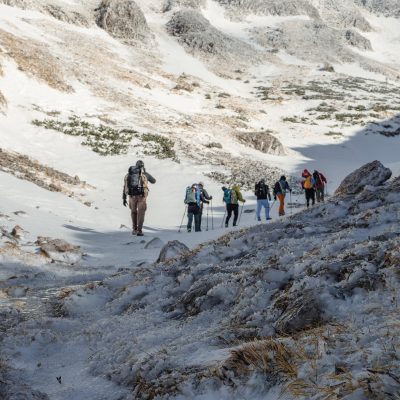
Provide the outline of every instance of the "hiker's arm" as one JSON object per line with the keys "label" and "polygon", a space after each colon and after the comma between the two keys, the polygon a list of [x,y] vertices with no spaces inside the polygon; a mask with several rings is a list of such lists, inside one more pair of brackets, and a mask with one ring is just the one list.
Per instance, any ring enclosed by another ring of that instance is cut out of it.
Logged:
{"label": "hiker's arm", "polygon": [[270,202],[272,200],[269,187],[267,187],[267,197],[269,200]]}
{"label": "hiker's arm", "polygon": [[154,184],[156,183],[156,179],[149,174],[150,173],[145,172],[147,178],[150,183]]}
{"label": "hiker's arm", "polygon": [[240,202],[244,203],[246,201],[243,197],[240,191],[237,191],[237,197]]}
{"label": "hiker's arm", "polygon": [[126,206],[127,204],[127,196],[128,192],[127,181],[127,174],[124,179],[123,194],[122,192],[123,205]]}

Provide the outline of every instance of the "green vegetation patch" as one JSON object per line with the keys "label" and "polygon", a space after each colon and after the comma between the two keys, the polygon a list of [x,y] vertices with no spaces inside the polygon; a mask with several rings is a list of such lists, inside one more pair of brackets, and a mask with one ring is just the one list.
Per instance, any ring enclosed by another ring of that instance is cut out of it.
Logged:
{"label": "green vegetation patch", "polygon": [[117,129],[102,124],[96,125],[83,120],[76,116],[70,116],[67,121],[63,121],[55,119],[33,120],[32,124],[36,126],[57,131],[70,136],[83,137],[82,145],[90,147],[95,152],[103,156],[126,154],[127,153],[133,139],[135,138],[141,142],[134,147],[143,147],[143,154],[154,156],[161,159],[170,158],[177,162],[177,157],[174,148],[174,142],[171,140],[162,136],[148,133],[142,134],[132,129]]}

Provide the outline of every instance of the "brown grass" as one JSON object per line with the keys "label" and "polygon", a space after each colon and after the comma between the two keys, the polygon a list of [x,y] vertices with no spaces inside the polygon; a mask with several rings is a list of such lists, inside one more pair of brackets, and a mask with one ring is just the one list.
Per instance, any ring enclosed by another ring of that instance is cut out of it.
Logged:
{"label": "brown grass", "polygon": [[5,53],[11,57],[17,64],[20,70],[30,75],[35,77],[55,89],[66,92],[72,92],[73,88],[65,81],[61,66],[57,60],[46,47],[46,45],[31,39],[27,40],[16,36],[6,31],[0,29],[0,44],[3,49],[0,53]]}

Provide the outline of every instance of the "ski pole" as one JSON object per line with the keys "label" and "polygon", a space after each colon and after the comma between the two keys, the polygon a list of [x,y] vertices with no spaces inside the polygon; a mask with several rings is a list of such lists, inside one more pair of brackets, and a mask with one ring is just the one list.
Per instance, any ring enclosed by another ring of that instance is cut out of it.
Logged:
{"label": "ski pole", "polygon": [[211,218],[212,226],[212,230],[214,230],[214,226],[213,211],[213,207],[212,198],[211,201]]}
{"label": "ski pole", "polygon": [[209,229],[209,206],[207,203],[207,209],[206,224],[206,231],[210,230]]}
{"label": "ski pole", "polygon": [[179,233],[181,232],[181,228],[186,214],[187,208],[187,206],[185,206],[184,214],[183,215],[180,226],[178,232]]}

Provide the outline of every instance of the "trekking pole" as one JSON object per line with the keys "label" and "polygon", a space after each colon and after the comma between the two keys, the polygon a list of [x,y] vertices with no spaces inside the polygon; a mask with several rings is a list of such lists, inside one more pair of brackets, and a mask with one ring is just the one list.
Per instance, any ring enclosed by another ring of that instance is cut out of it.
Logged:
{"label": "trekking pole", "polygon": [[212,198],[211,201],[211,218],[212,226],[212,230],[214,230],[214,226],[213,211],[213,207]]}
{"label": "trekking pole", "polygon": [[181,232],[181,228],[186,214],[187,208],[187,206],[185,206],[184,214],[183,215],[180,226],[178,232],[179,233]]}
{"label": "trekking pole", "polygon": [[239,226],[241,220],[242,212],[243,214],[244,204],[243,202],[239,216],[238,223],[237,221],[237,226]]}
{"label": "trekking pole", "polygon": [[223,228],[224,223],[225,219],[225,216],[227,212],[226,207],[225,210],[222,220],[221,224],[221,228]]}
{"label": "trekking pole", "polygon": [[292,197],[292,193],[290,190],[289,194],[290,192],[290,213],[292,216],[293,212],[293,208]]}
{"label": "trekking pole", "polygon": [[206,231],[210,230],[209,229],[209,206],[207,203],[207,209],[206,224]]}

